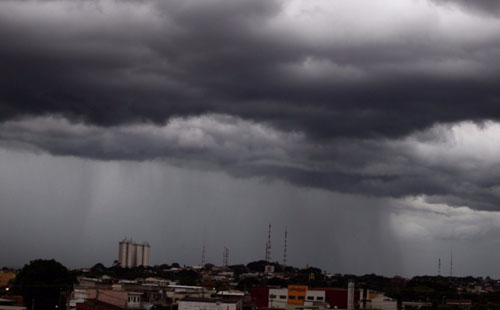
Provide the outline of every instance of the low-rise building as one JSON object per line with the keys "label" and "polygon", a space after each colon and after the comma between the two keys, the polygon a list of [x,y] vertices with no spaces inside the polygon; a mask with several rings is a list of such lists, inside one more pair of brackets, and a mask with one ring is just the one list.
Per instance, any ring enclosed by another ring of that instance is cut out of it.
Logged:
{"label": "low-rise building", "polygon": [[0,310],[26,310],[26,307],[23,306],[19,304],[14,300],[2,298],[0,298]]}
{"label": "low-rise building", "polygon": [[270,308],[285,309],[288,302],[288,289],[286,288],[280,288],[278,289],[269,289],[269,294],[268,307]]}
{"label": "low-rise building", "polygon": [[89,289],[75,290],[70,301],[70,308],[74,303],[76,309],[87,309],[88,305],[100,304],[100,307],[116,309],[138,309],[142,308],[142,304],[141,297],[142,293],[136,292],[120,291],[108,289],[103,290]]}
{"label": "low-rise building", "polygon": [[199,298],[190,297],[186,297],[178,302],[178,310],[242,310],[242,298],[224,299]]}

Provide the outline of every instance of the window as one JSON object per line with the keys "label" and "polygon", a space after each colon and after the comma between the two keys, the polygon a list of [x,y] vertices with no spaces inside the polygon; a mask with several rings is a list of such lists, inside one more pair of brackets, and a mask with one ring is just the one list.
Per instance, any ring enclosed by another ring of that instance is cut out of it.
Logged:
{"label": "window", "polygon": [[303,296],[298,296],[299,301],[300,300],[304,300],[306,298]]}
{"label": "window", "polygon": [[318,296],[317,299],[318,301],[322,301],[324,298],[322,296]]}
{"label": "window", "polygon": [[308,295],[307,300],[314,300],[314,296],[309,296]]}
{"label": "window", "polygon": [[295,296],[292,295],[290,296],[289,297],[290,300],[295,300]]}
{"label": "window", "polygon": [[286,299],[286,295],[280,295],[280,299]]}
{"label": "window", "polygon": [[276,299],[277,296],[275,295],[270,295],[270,299]]}

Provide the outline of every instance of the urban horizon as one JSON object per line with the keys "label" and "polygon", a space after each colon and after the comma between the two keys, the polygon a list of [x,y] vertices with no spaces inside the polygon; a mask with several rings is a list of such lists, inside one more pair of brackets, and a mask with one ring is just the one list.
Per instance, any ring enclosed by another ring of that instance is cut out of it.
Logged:
{"label": "urban horizon", "polygon": [[[500,310],[500,267],[500,0],[11,0],[0,0],[0,265],[0,308],[23,310],[135,310]],[[348,290],[348,274],[366,286]],[[176,262],[188,266],[178,272],[165,267]],[[280,262],[271,267],[261,262]]]}

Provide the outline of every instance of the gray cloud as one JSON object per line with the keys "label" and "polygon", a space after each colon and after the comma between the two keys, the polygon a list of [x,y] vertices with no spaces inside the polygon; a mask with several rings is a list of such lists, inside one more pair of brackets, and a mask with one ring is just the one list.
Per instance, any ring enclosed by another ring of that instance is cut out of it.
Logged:
{"label": "gray cloud", "polygon": [[284,180],[300,186],[325,189],[339,192],[381,197],[393,197],[398,198],[425,195],[427,202],[469,207],[485,210],[496,210],[500,192],[498,161],[500,148],[489,148],[489,140],[500,137],[500,126],[494,123],[486,123],[481,126],[470,123],[462,123],[451,126],[439,126],[402,139],[335,139],[326,144],[308,139],[304,133],[279,131],[271,127],[229,116],[212,114],[198,117],[172,119],[164,126],[139,124],[107,128],[87,125],[83,123],[73,124],[63,118],[40,118],[5,122],[0,128],[0,140],[4,146],[25,147],[48,151],[52,154],[109,160],[164,160],[172,164],[200,169],[221,170],[238,177],[255,177]]}
{"label": "gray cloud", "polygon": [[[108,245],[128,234],[163,245],[165,236],[182,236],[166,243],[157,262],[180,259],[196,264],[196,244],[205,235],[213,248],[227,235],[230,248],[237,249],[242,240],[248,240],[247,249],[232,251],[235,261],[245,261],[263,248],[260,237],[250,238],[245,234],[266,226],[269,221],[302,230],[291,253],[299,264],[314,262],[331,267],[333,257],[338,270],[360,272],[427,272],[435,263],[435,255],[452,240],[463,257],[482,262],[462,269],[484,274],[486,266],[495,266],[498,257],[474,259],[470,247],[481,253],[498,239],[499,162],[500,114],[500,65],[500,19],[495,18],[499,6],[489,1],[340,0],[336,1],[307,0],[109,1],[0,1],[0,190],[6,218],[23,218],[29,225],[29,234],[9,225],[0,225],[3,235],[17,230],[20,242],[12,245],[6,238],[0,246],[12,253],[6,260],[56,253],[62,260],[91,264],[96,258],[66,252],[54,242],[62,230],[73,237],[61,243],[66,249],[79,242],[112,260],[116,252]],[[23,235],[40,235],[40,244],[33,245]],[[363,258],[375,251],[385,253],[367,263]],[[315,241],[320,234],[328,246],[318,250]],[[72,220],[59,222],[61,216]]]}
{"label": "gray cloud", "polygon": [[494,16],[498,16],[500,13],[500,5],[498,1],[490,0],[478,0],[474,1],[460,0],[431,0],[439,4],[450,5],[458,6],[476,13],[480,13],[484,15]]}
{"label": "gray cloud", "polygon": [[[479,121],[499,119],[499,41],[500,21],[466,14],[416,1],[401,1],[398,7],[385,2],[347,1],[234,1],[214,0],[202,3],[195,1],[47,1],[4,1],[0,3],[0,41],[5,42],[0,51],[3,73],[0,79],[0,117],[3,121],[1,137],[5,143],[30,145],[57,154],[99,159],[146,160],[160,158],[210,169],[221,168],[236,176],[260,176],[283,179],[299,185],[367,195],[401,197],[424,194],[433,201],[484,209],[496,209],[496,161],[477,170],[461,168],[459,159],[434,161],[425,154],[412,154],[422,138],[440,139],[439,125],[470,120]],[[30,120],[13,121],[27,116],[36,118]]]}
{"label": "gray cloud", "polygon": [[[288,130],[300,130],[316,138],[351,137],[402,136],[436,123],[499,118],[498,102],[498,32],[500,24],[475,18],[467,19],[445,10],[438,16],[439,7],[430,7],[414,1],[403,1],[401,8],[384,11],[384,2],[363,5],[360,1],[327,4],[323,2],[297,3],[297,10],[290,1],[232,1],[215,0],[202,3],[189,1],[88,2],[58,1],[54,2],[2,1],[0,39],[5,42],[0,54],[3,59],[0,98],[1,118],[8,119],[24,115],[62,114],[67,117],[105,126],[141,121],[163,123],[173,116],[197,115],[208,112],[222,113],[263,122]],[[339,12],[362,8],[377,14],[360,13],[359,17],[337,20]],[[467,34],[462,28],[481,33],[480,37]]]}

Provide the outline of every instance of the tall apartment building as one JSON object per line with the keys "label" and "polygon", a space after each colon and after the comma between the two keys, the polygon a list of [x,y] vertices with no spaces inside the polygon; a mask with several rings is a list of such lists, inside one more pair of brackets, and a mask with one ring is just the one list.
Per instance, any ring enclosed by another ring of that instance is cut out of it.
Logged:
{"label": "tall apartment building", "polygon": [[119,242],[119,247],[118,260],[121,267],[126,267],[131,268],[139,266],[149,266],[150,250],[150,245],[146,242],[139,244],[125,238]]}

